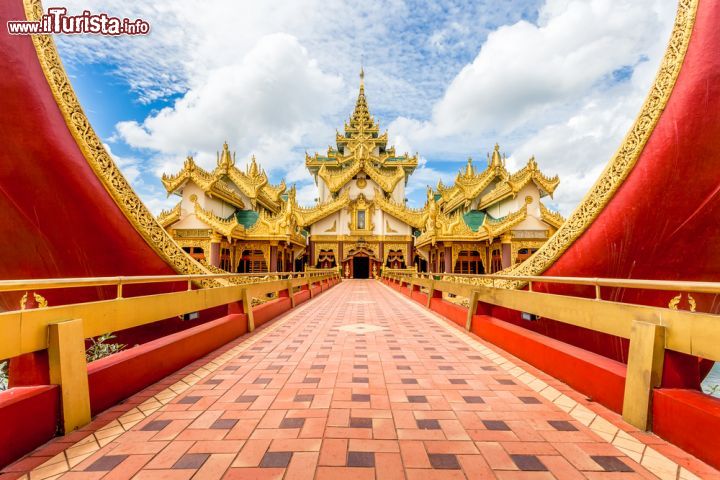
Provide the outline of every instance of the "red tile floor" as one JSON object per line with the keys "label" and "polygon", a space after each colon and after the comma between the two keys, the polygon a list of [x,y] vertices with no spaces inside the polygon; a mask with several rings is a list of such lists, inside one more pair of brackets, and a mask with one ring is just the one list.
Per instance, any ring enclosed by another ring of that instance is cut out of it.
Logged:
{"label": "red tile floor", "polygon": [[292,311],[257,333],[238,341],[138,395],[97,419],[86,430],[58,439],[5,471],[24,478],[151,479],[402,479],[559,478],[563,479],[640,478],[690,479],[715,477],[718,472],[649,434],[637,432],[607,410],[587,402],[581,395],[511,356],[454,327],[441,318],[376,281],[349,280]]}

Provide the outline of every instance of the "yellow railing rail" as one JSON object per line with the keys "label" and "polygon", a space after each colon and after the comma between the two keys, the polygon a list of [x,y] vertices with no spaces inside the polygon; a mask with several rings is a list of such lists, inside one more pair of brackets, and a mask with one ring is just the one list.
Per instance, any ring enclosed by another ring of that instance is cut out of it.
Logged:
{"label": "yellow railing rail", "polygon": [[[440,280],[458,278],[478,281],[469,285],[488,283],[486,281],[502,280],[524,284],[542,283],[549,284],[582,285],[589,286],[651,290],[674,291],[686,293],[703,293],[720,294],[720,282],[687,281],[648,280],[632,279],[577,277],[531,276],[519,276],[484,274],[480,275],[444,273],[417,273],[412,275],[418,278],[424,278]],[[398,274],[400,270],[388,271],[388,274]],[[411,272],[401,274],[408,277]]]}
{"label": "yellow railing rail", "polygon": [[[51,383],[61,386],[63,429],[67,432],[90,422],[90,411],[84,340],[109,332],[114,332],[159,321],[176,316],[224,305],[237,304],[237,310],[246,314],[248,331],[255,329],[252,305],[252,297],[286,291],[294,307],[293,288],[307,286],[311,296],[313,284],[340,278],[339,270],[334,269],[322,271],[294,273],[275,272],[252,275],[227,274],[81,278],[0,281],[0,292],[105,286],[117,286],[117,296],[113,299],[32,309],[0,312],[0,359],[12,358],[23,354],[48,349]],[[121,286],[132,284],[151,284],[188,282],[188,290],[123,298]],[[252,278],[253,282],[206,288],[192,289],[192,282],[198,280],[221,279],[234,277]]]}
{"label": "yellow railing rail", "polygon": [[[667,349],[720,362],[720,315],[677,309],[677,301],[667,308],[610,301],[602,298],[601,287],[636,289],[687,293],[690,301],[690,293],[720,294],[720,283],[708,282],[537,276],[473,275],[434,273],[383,272],[381,277],[408,287],[410,291],[422,287],[428,289],[427,306],[431,307],[431,299],[439,292],[466,297],[469,301],[466,323],[466,329],[470,330],[473,318],[479,304],[495,305],[630,340],[623,412],[623,417],[637,427],[647,428],[650,420],[650,401],[652,389],[658,386],[662,375],[662,359]],[[590,298],[533,291],[533,284],[550,284],[582,285],[596,288],[594,298]],[[528,285],[528,290],[512,289],[493,284],[498,280],[513,282],[517,286]],[[679,295],[668,300],[679,300]]]}

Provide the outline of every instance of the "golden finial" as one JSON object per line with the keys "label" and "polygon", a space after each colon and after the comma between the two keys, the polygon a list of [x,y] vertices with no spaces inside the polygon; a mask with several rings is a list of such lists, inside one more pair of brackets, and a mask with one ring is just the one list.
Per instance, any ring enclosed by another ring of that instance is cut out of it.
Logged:
{"label": "golden finial", "polygon": [[502,162],[499,150],[500,148],[498,143],[496,143],[494,149],[492,153],[491,162],[490,161],[491,166],[501,166]]}
{"label": "golden finial", "polygon": [[472,158],[470,157],[468,157],[466,169],[466,176],[473,176],[474,174],[474,169],[472,165]]}
{"label": "golden finial", "polygon": [[222,152],[218,154],[217,164],[221,167],[228,168],[234,164],[234,160],[230,153],[229,148],[227,141],[224,141]]}

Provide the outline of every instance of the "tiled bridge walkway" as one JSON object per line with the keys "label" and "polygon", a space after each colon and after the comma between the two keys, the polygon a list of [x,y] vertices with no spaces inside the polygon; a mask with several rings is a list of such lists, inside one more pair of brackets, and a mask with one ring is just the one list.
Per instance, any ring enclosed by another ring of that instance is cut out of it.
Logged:
{"label": "tiled bridge walkway", "polygon": [[[688,471],[669,464],[667,459],[591,411],[439,318],[376,281],[347,281],[290,313],[168,388],[162,384],[150,389],[134,400],[136,407],[63,452],[59,453],[31,472],[31,479],[63,474],[65,478],[131,478],[342,479],[583,478],[652,478],[656,477],[607,441],[612,441],[649,468],[667,478],[694,478]],[[561,384],[540,375],[561,390]]]}

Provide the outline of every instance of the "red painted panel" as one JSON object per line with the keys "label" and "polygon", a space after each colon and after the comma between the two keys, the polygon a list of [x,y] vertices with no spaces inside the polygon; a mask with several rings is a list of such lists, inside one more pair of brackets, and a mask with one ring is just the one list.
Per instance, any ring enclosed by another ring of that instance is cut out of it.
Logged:
{"label": "red painted panel", "polygon": [[693,390],[679,389],[655,389],[653,397],[653,432],[716,468],[720,468],[720,448],[718,448],[718,432],[720,432],[720,399]]}
{"label": "red painted panel", "polygon": [[413,291],[411,297],[412,299],[416,301],[422,305],[427,305],[427,294],[423,293],[419,291]]}
{"label": "red painted panel", "polygon": [[310,299],[310,294],[309,290],[301,290],[301,291],[294,293],[293,298],[294,296],[295,305],[299,305],[304,302]]}
{"label": "red painted panel", "polygon": [[144,344],[96,361],[89,364],[88,368],[91,408],[94,415],[112,406],[126,398],[247,332],[247,317],[243,314],[233,314]]}
{"label": "red painted panel", "polygon": [[56,431],[59,412],[59,387],[45,385],[30,387],[19,387],[0,392],[0,446],[0,468],[8,464],[52,438]]}
{"label": "red painted panel", "polygon": [[582,349],[541,335],[497,319],[483,315],[474,315],[472,322],[472,332],[536,367],[562,381],[596,401],[617,412],[621,412],[623,400],[626,368],[624,364]]}
{"label": "red painted panel", "polygon": [[289,297],[281,297],[260,305],[253,308],[253,315],[255,326],[256,328],[287,311],[291,309],[291,303]]}
{"label": "red painted panel", "polygon": [[441,298],[431,298],[430,309],[449,319],[458,325],[464,328],[466,324],[467,316],[467,308],[444,300]]}

